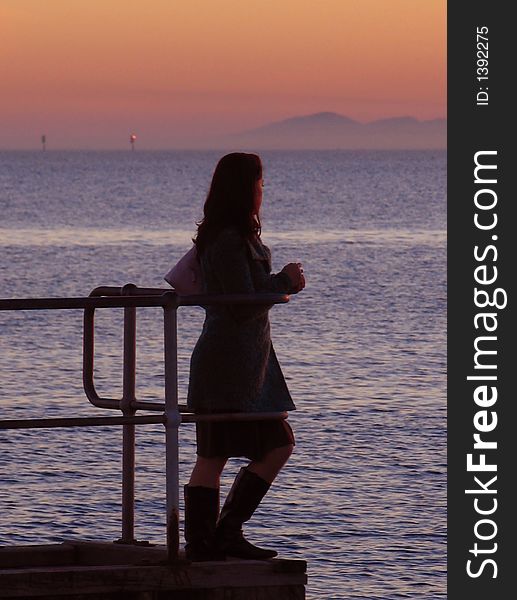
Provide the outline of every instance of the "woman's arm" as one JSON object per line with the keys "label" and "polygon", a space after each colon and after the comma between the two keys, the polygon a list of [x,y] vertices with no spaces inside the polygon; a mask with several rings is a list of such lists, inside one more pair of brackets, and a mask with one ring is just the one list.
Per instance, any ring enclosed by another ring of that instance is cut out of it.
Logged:
{"label": "woman's arm", "polygon": [[283,270],[276,274],[269,274],[266,280],[261,286],[260,291],[269,292],[286,293],[288,294],[293,293],[292,283],[288,273]]}
{"label": "woman's arm", "polygon": [[[267,276],[265,284],[256,289],[254,285],[250,268],[246,241],[234,230],[226,229],[219,234],[211,249],[210,262],[215,274],[221,285],[224,294],[241,294],[265,292],[289,293],[290,285],[290,278],[285,272]],[[257,318],[267,313],[272,305],[239,306],[231,305],[227,309],[238,322]]]}
{"label": "woman's arm", "polygon": [[295,294],[301,291],[305,286],[305,280],[301,263],[289,263],[284,266],[281,272],[273,275],[269,275],[270,279],[270,283],[273,287],[274,291],[284,291],[284,293]]}

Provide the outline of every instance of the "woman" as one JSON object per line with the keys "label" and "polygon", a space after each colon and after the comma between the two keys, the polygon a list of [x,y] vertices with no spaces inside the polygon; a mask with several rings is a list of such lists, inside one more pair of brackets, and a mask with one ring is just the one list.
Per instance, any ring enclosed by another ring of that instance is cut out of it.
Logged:
{"label": "woman", "polygon": [[[247,559],[264,559],[276,556],[276,551],[258,548],[246,540],[242,533],[242,524],[250,519],[275,478],[291,454],[295,442],[292,430],[285,419],[243,422],[198,422],[197,427],[197,460],[189,482],[185,487],[185,533],[187,558],[194,561],[222,559],[231,556]],[[277,274],[271,274],[270,250],[260,242],[260,212],[263,182],[261,159],[255,154],[233,153],[223,157],[216,167],[204,208],[204,216],[198,227],[195,242],[202,269],[205,292],[210,294],[271,292],[296,293],[306,286],[301,264],[289,263]],[[268,305],[224,305],[207,307],[202,333],[192,353],[187,404],[194,413],[238,412],[277,412],[295,409],[271,343]],[[219,487],[220,477],[228,457],[248,457],[252,461],[239,472],[219,515]]]}

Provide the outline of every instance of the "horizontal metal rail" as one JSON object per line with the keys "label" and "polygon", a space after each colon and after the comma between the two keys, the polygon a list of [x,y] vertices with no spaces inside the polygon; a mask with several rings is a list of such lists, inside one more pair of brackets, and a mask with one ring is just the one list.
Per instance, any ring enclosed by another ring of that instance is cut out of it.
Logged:
{"label": "horizontal metal rail", "polygon": [[158,423],[163,424],[166,418],[162,415],[141,415],[128,417],[122,416],[83,417],[65,418],[50,418],[46,419],[42,418],[24,419],[10,419],[0,420],[0,430],[15,429],[50,428],[84,427],[99,426],[108,426],[130,424],[151,424]]}
{"label": "horizontal metal rail", "polygon": [[[64,428],[100,426],[109,426],[129,424],[163,424],[167,421],[164,415],[137,415],[133,416],[93,417],[53,418],[7,419],[0,420],[0,430],[21,429]],[[278,420],[287,419],[287,412],[266,412],[262,413],[217,413],[207,414],[181,413],[181,423],[237,421],[247,421]]]}
{"label": "horizontal metal rail", "polygon": [[140,288],[133,284],[129,283],[122,287],[108,286],[100,286],[96,288],[90,293],[90,297],[118,297],[125,295],[133,297],[152,296],[162,296],[172,294],[176,297],[175,302],[177,306],[198,306],[202,307],[206,306],[236,304],[249,305],[263,305],[285,303],[289,302],[289,294],[267,292],[251,294],[247,293],[235,294],[208,294],[186,295],[178,295],[173,290],[160,288]]}
{"label": "horizontal metal rail", "polygon": [[[64,428],[100,426],[109,426],[129,424],[164,424],[166,420],[165,415],[146,415],[124,416],[53,418],[5,419],[0,420],[0,430],[21,429]],[[236,421],[247,421],[278,420],[287,419],[287,412],[266,412],[258,413],[212,413],[208,414],[180,413],[182,423]]]}
{"label": "horizontal metal rail", "polygon": [[[37,310],[60,309],[112,308],[123,307],[143,307],[164,306],[168,300],[168,297],[163,298],[154,296],[144,297],[119,296],[117,297],[88,297],[66,298],[42,298],[0,299],[0,310]],[[165,293],[174,296],[170,291]]]}
{"label": "horizontal metal rail", "polygon": [[[264,305],[284,303],[289,302],[289,296],[284,294],[265,293],[259,294],[239,294],[180,296],[171,291],[156,288],[156,294],[149,293],[127,296],[113,294],[109,296],[76,297],[68,298],[30,298],[0,299],[0,311],[27,310],[70,309],[101,308],[166,306],[169,302],[174,302],[176,306],[198,306],[202,307],[209,306],[234,304],[245,305]],[[107,289],[119,290],[122,288],[97,288],[93,291]]]}

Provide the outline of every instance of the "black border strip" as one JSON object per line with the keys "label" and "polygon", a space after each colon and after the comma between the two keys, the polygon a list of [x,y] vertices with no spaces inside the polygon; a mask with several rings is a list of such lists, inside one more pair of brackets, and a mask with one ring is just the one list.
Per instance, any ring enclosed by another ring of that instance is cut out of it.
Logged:
{"label": "black border strip", "polygon": [[[517,354],[514,349],[516,332],[510,325],[517,301],[515,290],[517,243],[511,216],[516,194],[511,188],[516,171],[511,129],[515,130],[515,119],[510,112],[510,85],[515,76],[513,39],[517,37],[509,12],[510,3],[495,0],[482,2],[448,2],[448,465],[448,599],[453,600],[500,599],[514,596],[513,578],[517,576],[517,536],[514,512],[517,508],[517,470],[514,463],[516,459],[517,421],[516,415],[517,397],[513,373],[517,368]],[[467,470],[467,457],[470,453],[474,465],[484,461],[496,471]],[[478,162],[495,168],[480,168],[475,182],[475,155]],[[497,352],[479,354],[475,363],[475,339],[479,349]],[[486,447],[474,449],[476,432]],[[481,307],[487,297],[495,306]],[[477,212],[479,224],[488,228],[477,227],[474,220]],[[497,448],[489,448],[489,442],[497,442]],[[487,293],[478,293],[475,303],[475,288]],[[481,317],[481,313],[493,313],[491,317]],[[476,380],[467,380],[468,376],[482,377]]]}

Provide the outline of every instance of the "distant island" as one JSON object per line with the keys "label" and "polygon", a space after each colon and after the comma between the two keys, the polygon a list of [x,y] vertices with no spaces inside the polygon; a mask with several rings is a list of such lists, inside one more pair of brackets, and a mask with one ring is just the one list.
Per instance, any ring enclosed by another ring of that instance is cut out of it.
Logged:
{"label": "distant island", "polygon": [[437,119],[421,121],[409,116],[389,118],[362,123],[334,112],[321,112],[314,114],[294,117],[264,125],[257,128],[217,138],[211,143],[223,148],[237,147],[263,149],[446,149],[447,119]]}

